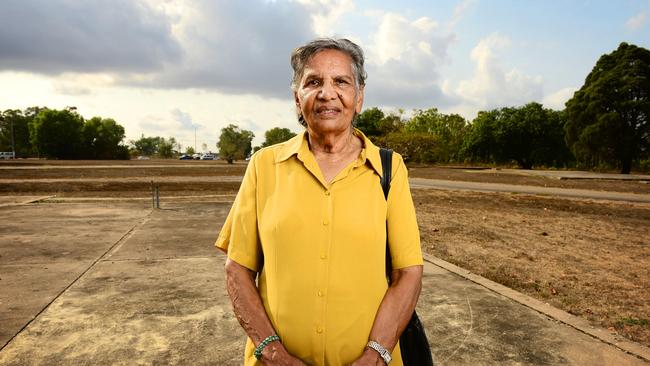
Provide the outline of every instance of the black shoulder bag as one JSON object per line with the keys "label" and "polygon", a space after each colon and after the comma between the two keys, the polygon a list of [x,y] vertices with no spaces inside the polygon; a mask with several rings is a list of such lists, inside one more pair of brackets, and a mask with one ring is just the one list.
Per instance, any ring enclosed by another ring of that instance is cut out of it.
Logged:
{"label": "black shoulder bag", "polygon": [[[414,311],[410,320],[400,338],[401,357],[405,366],[433,366],[433,361],[429,345],[424,328],[415,311]],[[382,165],[383,176],[381,180],[382,188],[386,199],[388,199],[392,172],[392,150],[381,148],[380,154]],[[387,232],[386,245],[386,275],[390,284],[392,266],[390,252],[388,241],[388,234]]]}

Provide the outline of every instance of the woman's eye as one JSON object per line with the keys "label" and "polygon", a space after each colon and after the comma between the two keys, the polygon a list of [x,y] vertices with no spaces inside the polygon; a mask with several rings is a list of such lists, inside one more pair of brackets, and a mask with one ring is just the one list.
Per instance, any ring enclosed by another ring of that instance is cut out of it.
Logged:
{"label": "woman's eye", "polygon": [[307,85],[312,86],[316,86],[320,84],[321,83],[317,80],[312,80],[308,81]]}

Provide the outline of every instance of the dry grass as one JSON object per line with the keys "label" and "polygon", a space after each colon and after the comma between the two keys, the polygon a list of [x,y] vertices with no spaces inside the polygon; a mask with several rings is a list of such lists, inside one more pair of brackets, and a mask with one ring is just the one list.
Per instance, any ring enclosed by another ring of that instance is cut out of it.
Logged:
{"label": "dry grass", "polygon": [[413,190],[424,249],[434,255],[488,278],[584,318],[646,345],[650,344],[650,205],[556,199],[524,195]]}

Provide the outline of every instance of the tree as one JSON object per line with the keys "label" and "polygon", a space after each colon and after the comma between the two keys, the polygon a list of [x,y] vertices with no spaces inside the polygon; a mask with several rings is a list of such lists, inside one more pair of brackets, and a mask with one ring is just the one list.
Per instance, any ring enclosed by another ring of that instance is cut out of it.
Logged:
{"label": "tree", "polygon": [[134,148],[138,154],[146,156],[150,156],[156,154],[162,138],[158,136],[154,137],[146,137],[142,134],[140,139],[134,141],[130,141],[130,143]]}
{"label": "tree", "polygon": [[633,163],[648,156],[650,147],[650,50],[625,43],[621,43],[617,50],[609,54],[602,55],[586,79],[584,84],[566,104],[567,121],[566,126],[566,142],[582,164],[592,167],[605,163],[620,167],[621,173],[629,174]]}
{"label": "tree", "polygon": [[360,130],[367,136],[370,137],[381,136],[380,126],[380,122],[385,116],[383,112],[378,107],[375,107],[364,110],[356,117],[355,126]]}
{"label": "tree", "polygon": [[398,152],[401,154],[405,162],[427,163],[431,163],[443,160],[441,154],[439,137],[433,134],[416,132],[411,133],[401,132],[394,132],[377,139],[377,143],[380,145]]}
{"label": "tree", "polygon": [[285,128],[275,127],[265,132],[265,140],[260,147],[265,147],[277,144],[288,140],[297,135],[290,130]]}
{"label": "tree", "polygon": [[189,146],[186,149],[185,154],[188,155],[192,155],[196,153],[193,147]]}
{"label": "tree", "polygon": [[40,156],[63,159],[73,159],[78,158],[82,149],[81,136],[81,132],[84,122],[82,117],[76,112],[76,108],[67,108],[63,110],[54,110],[46,109],[41,111],[29,124],[30,142]]}
{"label": "tree", "polygon": [[437,136],[441,145],[440,148],[443,161],[460,161],[460,152],[465,135],[469,129],[469,124],[463,117],[457,114],[446,115],[441,113],[435,108],[425,110],[416,110],[412,118],[404,126],[405,131],[411,133],[428,133]]}
{"label": "tree", "polygon": [[174,137],[168,138],[170,139],[160,138],[158,143],[157,150],[159,157],[164,158],[172,158],[174,155],[174,148],[178,145]]}
{"label": "tree", "polygon": [[36,115],[46,108],[38,107],[30,107],[22,111],[15,109],[10,109],[0,112],[0,151],[12,151],[12,136],[15,146],[16,157],[30,157],[36,155],[31,143],[29,133],[29,125]]}
{"label": "tree", "polygon": [[514,160],[524,169],[530,169],[534,166],[542,164],[553,165],[564,165],[570,158],[570,154],[564,143],[563,129],[565,124],[561,112],[545,109],[538,103],[530,103],[522,107],[516,108],[507,107],[487,112],[481,111],[473,122],[463,146],[463,154],[475,160],[498,163],[504,163]]}
{"label": "tree", "polygon": [[85,122],[82,129],[82,141],[84,148],[84,157],[92,159],[112,159],[125,158],[125,151],[126,147],[120,144],[124,138],[125,134],[125,129],[114,120],[109,118],[94,117]]}
{"label": "tree", "polygon": [[400,131],[404,124],[401,117],[401,110],[399,114],[389,114],[387,115],[377,107],[373,107],[365,110],[356,117],[355,122],[355,127],[362,131],[363,133],[373,141],[377,138],[385,136],[391,133]]}
{"label": "tree", "polygon": [[252,149],[251,143],[254,136],[253,132],[240,129],[237,125],[231,124],[221,130],[221,134],[217,145],[221,159],[225,159],[230,164],[232,164],[234,160],[241,160],[246,158],[250,153]]}

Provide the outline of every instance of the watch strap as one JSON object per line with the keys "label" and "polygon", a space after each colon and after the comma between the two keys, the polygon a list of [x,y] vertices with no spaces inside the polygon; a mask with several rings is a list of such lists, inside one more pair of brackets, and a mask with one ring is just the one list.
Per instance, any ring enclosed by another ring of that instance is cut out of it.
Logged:
{"label": "watch strap", "polygon": [[379,354],[385,362],[388,365],[391,361],[392,360],[391,353],[385,348],[375,341],[369,341],[367,345],[367,347],[372,349],[379,353]]}

